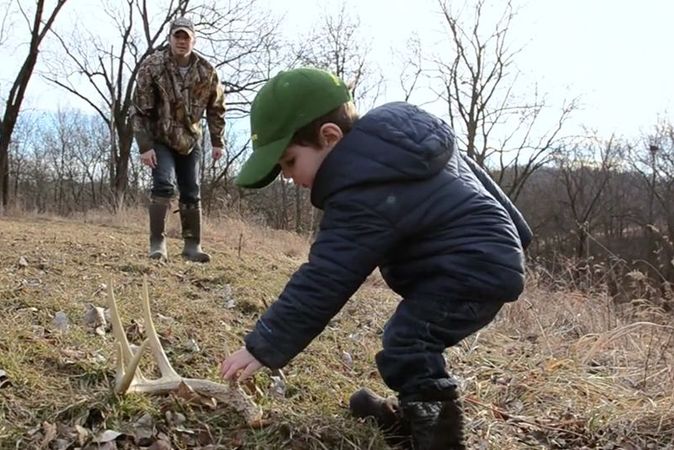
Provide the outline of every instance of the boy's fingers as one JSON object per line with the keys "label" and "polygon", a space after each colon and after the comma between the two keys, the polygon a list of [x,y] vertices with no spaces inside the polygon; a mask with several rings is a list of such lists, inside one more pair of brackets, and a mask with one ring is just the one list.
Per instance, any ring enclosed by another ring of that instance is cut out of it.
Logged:
{"label": "boy's fingers", "polygon": [[236,365],[232,364],[225,373],[224,377],[223,378],[227,380],[229,380],[235,378],[236,374],[241,370],[241,368],[237,363]]}
{"label": "boy's fingers", "polygon": [[231,368],[229,369],[223,373],[222,378],[225,380],[230,380],[234,371],[233,372]]}
{"label": "boy's fingers", "polygon": [[250,377],[257,369],[257,368],[254,363],[249,363],[243,370],[239,376],[237,381],[242,381]]}
{"label": "boy's fingers", "polygon": [[236,361],[231,359],[232,358],[228,358],[224,360],[221,362],[220,373],[221,377],[225,378],[230,377],[232,376],[232,372],[235,372],[239,370],[238,368],[234,368],[237,366]]}
{"label": "boy's fingers", "polygon": [[227,375],[231,368],[231,364],[228,364],[225,362],[224,361],[221,367],[220,372],[221,377],[226,379]]}
{"label": "boy's fingers", "polygon": [[224,377],[224,376],[226,373],[229,366],[229,365],[226,360],[224,360],[220,363],[219,372],[220,377]]}

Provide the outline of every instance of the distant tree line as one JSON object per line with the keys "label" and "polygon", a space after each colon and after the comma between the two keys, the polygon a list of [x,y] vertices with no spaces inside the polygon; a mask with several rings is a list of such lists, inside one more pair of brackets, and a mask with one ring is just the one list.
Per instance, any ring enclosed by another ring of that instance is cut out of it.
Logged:
{"label": "distant tree line", "polygon": [[[588,134],[570,137],[564,129],[576,108],[576,98],[556,107],[546,104],[545,96],[518,82],[517,55],[508,38],[517,18],[513,6],[506,2],[496,14],[485,14],[485,1],[469,2],[457,11],[449,0],[436,1],[445,42],[430,51],[419,36],[411,36],[407,46],[391,55],[399,61],[400,72],[387,74],[373,62],[368,38],[357,19],[345,7],[326,14],[309,34],[292,40],[280,34],[280,20],[260,8],[256,0],[233,0],[224,5],[192,0],[170,0],[151,13],[143,0],[101,4],[116,31],[116,41],[102,40],[94,28],[82,26],[67,34],[58,30],[58,13],[69,7],[68,0],[53,1],[51,11],[42,0],[37,0],[34,11],[8,0],[0,34],[0,44],[7,41],[9,26],[24,15],[30,42],[27,58],[10,89],[1,91],[5,105],[0,143],[0,188],[3,211],[10,208],[67,215],[102,208],[114,211],[144,203],[150,175],[138,164],[129,117],[136,72],[141,61],[166,43],[168,26],[175,17],[186,14],[193,18],[200,33],[196,48],[217,66],[228,97],[226,156],[215,164],[203,158],[202,197],[206,214],[238,214],[271,227],[312,234],[320,223],[320,212],[312,208],[308,193],[282,178],[260,192],[237,189],[232,180],[251,146],[246,132],[248,110],[256,89],[279,70],[308,64],[330,70],[348,81],[359,110],[366,111],[380,102],[391,82],[399,87],[399,99],[415,103],[441,105],[443,118],[456,130],[460,149],[488,170],[523,211],[537,235],[529,257],[552,269],[562,260],[601,261],[604,267],[628,263],[661,281],[674,282],[674,125],[666,120],[656,124],[648,135],[629,138]],[[21,105],[44,39],[59,49],[45,57],[42,76],[57,88],[89,105],[90,110],[22,111]]]}

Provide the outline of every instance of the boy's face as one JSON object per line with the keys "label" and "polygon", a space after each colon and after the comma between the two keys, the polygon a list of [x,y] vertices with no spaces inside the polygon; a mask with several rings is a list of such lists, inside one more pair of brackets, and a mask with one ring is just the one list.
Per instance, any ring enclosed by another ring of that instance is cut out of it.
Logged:
{"label": "boy's face", "polygon": [[305,188],[311,189],[313,185],[315,176],[324,159],[343,136],[342,132],[336,124],[328,123],[322,126],[320,132],[321,147],[298,144],[291,144],[285,151],[279,161],[283,176],[288,179],[292,179],[295,184]]}
{"label": "boy's face", "polygon": [[316,172],[329,152],[325,146],[319,148],[297,144],[291,144],[286,150],[279,161],[283,176],[288,179],[292,179],[295,184],[305,188],[312,188]]}

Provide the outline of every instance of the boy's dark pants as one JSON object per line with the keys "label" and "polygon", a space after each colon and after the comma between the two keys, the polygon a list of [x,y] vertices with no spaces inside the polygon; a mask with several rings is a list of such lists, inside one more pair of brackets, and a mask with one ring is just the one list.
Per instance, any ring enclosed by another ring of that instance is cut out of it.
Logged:
{"label": "boy's dark pants", "polygon": [[447,373],[443,352],[446,348],[457,344],[463,339],[491,322],[504,303],[493,302],[444,298],[440,299],[418,298],[409,298],[401,301],[395,313],[385,326],[383,337],[383,350],[376,355],[377,366],[384,381],[391,389],[397,392],[400,400],[408,402],[442,400],[451,392],[456,390],[455,380]]}

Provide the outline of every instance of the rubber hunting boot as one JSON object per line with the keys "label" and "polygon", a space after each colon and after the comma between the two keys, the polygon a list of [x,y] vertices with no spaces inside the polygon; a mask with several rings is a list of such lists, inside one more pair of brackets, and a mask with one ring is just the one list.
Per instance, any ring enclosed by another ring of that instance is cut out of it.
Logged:
{"label": "rubber hunting boot", "polygon": [[165,232],[166,217],[170,206],[170,198],[152,197],[149,206],[150,244],[149,257],[156,260],[167,260],[167,254]]}
{"label": "rubber hunting boot", "polygon": [[182,229],[182,236],[184,240],[184,247],[181,255],[186,259],[195,262],[205,263],[210,261],[210,255],[202,251],[201,246],[201,226],[202,220],[200,203],[189,205],[180,203],[179,207]]}

